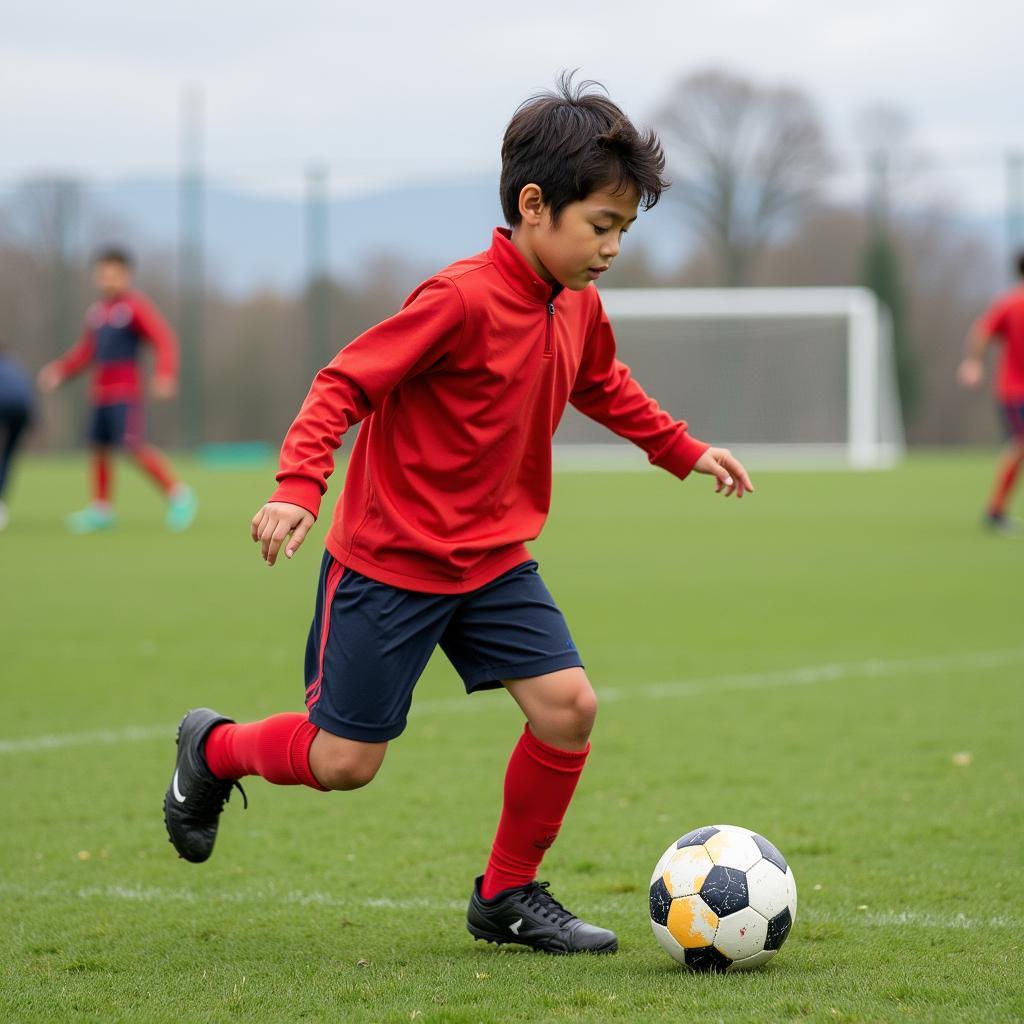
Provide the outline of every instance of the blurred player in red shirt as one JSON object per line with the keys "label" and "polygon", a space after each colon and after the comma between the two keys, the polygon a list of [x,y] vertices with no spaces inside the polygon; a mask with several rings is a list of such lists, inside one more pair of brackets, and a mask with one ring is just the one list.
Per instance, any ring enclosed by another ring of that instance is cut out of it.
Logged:
{"label": "blurred player in red shirt", "polygon": [[143,471],[167,495],[167,526],[176,532],[186,529],[195,518],[196,500],[192,489],[179,482],[161,451],[145,441],[142,379],[138,360],[144,343],[154,346],[155,366],[152,394],[159,399],[169,399],[177,394],[178,347],[171,329],[149,300],[133,287],[133,260],[127,250],[110,246],[96,253],[92,273],[99,298],[89,309],[81,338],[64,356],[44,366],[38,375],[39,387],[50,393],[66,380],[92,366],[90,441],[93,447],[92,466],[93,499],[87,507],[69,516],[68,527],[74,533],[88,533],[109,528],[115,523],[111,499],[112,453],[120,448],[128,452]]}
{"label": "blurred player in red shirt", "polygon": [[984,373],[983,358],[986,348],[991,344],[999,344],[997,368],[994,378],[994,388],[1008,442],[998,462],[994,488],[986,510],[986,522],[992,529],[1014,532],[1018,524],[1007,516],[1006,509],[1024,460],[1024,250],[1017,256],[1017,267],[1021,280],[1018,285],[997,299],[975,324],[968,338],[967,353],[958,370],[958,379],[964,387],[975,388],[980,384]]}

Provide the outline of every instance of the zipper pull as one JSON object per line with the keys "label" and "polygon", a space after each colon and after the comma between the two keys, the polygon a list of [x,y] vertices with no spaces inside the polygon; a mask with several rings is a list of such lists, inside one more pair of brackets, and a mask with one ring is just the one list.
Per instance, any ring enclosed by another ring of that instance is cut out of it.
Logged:
{"label": "zipper pull", "polygon": [[549,301],[547,305],[549,316],[555,316],[555,309],[553,301]]}

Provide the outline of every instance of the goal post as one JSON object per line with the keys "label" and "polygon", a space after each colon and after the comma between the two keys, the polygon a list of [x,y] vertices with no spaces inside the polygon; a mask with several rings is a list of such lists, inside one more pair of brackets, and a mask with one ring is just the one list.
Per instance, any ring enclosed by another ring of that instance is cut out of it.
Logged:
{"label": "goal post", "polygon": [[[688,420],[696,436],[734,449],[753,465],[879,468],[894,465],[905,452],[888,313],[865,288],[739,288],[731,289],[605,288],[600,295],[616,334],[619,355],[649,392],[669,411]],[[642,454],[570,409],[556,434],[556,464],[566,468],[641,468],[646,462]]]}

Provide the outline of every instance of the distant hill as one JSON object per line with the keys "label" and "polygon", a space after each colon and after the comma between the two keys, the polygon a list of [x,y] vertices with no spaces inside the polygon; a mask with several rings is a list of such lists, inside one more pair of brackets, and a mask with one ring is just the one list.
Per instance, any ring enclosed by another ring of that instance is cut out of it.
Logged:
{"label": "distant hill", "polygon": [[[389,269],[407,286],[448,263],[486,248],[494,225],[502,223],[496,177],[401,187],[355,197],[340,198],[328,203],[329,259],[332,272],[348,280],[365,281],[376,260],[386,257],[398,265]],[[292,290],[300,286],[306,272],[304,227],[306,214],[302,198],[253,193],[212,180],[204,192],[206,268],[209,278],[233,294],[241,294],[263,287]],[[178,183],[173,179],[129,179],[89,184],[86,191],[90,207],[117,225],[126,243],[142,248],[174,249],[178,234]],[[651,213],[641,215],[626,241],[627,250],[641,247],[656,268],[671,269],[686,255],[687,245],[678,214],[669,198]],[[965,218],[964,230],[979,232],[1001,249],[1005,226],[1000,216]],[[0,203],[10,198],[11,190],[0,191]]]}
{"label": "distant hill", "polygon": [[[414,281],[448,263],[487,248],[493,227],[503,223],[495,179],[472,180],[396,188],[365,196],[333,200],[329,205],[329,249],[331,270],[347,278],[365,279],[368,264],[380,256],[395,257]],[[297,287],[305,273],[304,205],[301,199],[251,194],[213,182],[206,187],[205,198],[207,266],[211,275],[235,294],[268,285],[283,288]],[[88,191],[94,201],[127,225],[136,226],[145,240],[163,246],[173,246],[177,237],[178,193],[176,181],[127,181],[96,185]],[[641,218],[630,234],[629,245],[643,244],[657,264],[671,264],[679,255],[678,222],[665,210]]]}
{"label": "distant hill", "polygon": [[[503,223],[495,179],[477,180],[403,187],[352,198],[336,199],[329,204],[329,258],[332,271],[348,279],[364,279],[375,258],[390,257],[403,267],[402,276],[414,280],[461,257],[486,249],[493,226]],[[246,193],[212,181],[204,194],[207,265],[209,274],[233,294],[265,286],[289,289],[297,287],[305,276],[305,211],[302,199]],[[178,228],[178,186],[174,180],[127,180],[93,185],[87,192],[92,202],[139,235],[139,243],[170,247],[176,243]],[[643,243],[657,262],[669,262],[678,254],[677,225],[670,216],[652,216],[631,233],[631,244]]]}
{"label": "distant hill", "polygon": [[[328,207],[330,264],[333,271],[347,277],[364,278],[368,260],[386,254],[413,268],[438,266],[485,247],[487,234],[499,216],[496,194],[479,182],[400,189],[354,199],[338,199]],[[230,291],[243,292],[262,286],[294,289],[305,276],[305,211],[302,199],[252,194],[211,182],[204,193],[207,266],[209,274]],[[137,227],[149,242],[174,246],[178,230],[178,188],[174,181],[124,181],[96,186],[89,191],[95,201],[125,223]]]}

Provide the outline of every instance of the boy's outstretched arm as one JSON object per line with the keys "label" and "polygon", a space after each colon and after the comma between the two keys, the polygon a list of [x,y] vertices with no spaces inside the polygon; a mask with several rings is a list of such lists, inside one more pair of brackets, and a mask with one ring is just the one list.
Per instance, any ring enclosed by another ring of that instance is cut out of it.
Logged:
{"label": "boy's outstretched arm", "polygon": [[1008,305],[1005,297],[998,300],[974,323],[968,335],[965,355],[957,369],[957,380],[964,387],[973,389],[979,385],[984,375],[984,355],[988,346],[1004,333],[1007,323]]}
{"label": "boy's outstretched arm", "polygon": [[663,468],[683,480],[691,471],[714,476],[716,480],[716,492],[739,497],[754,489],[746,470],[728,449],[712,447],[689,435],[685,421],[676,420],[660,407],[633,377],[630,368],[616,358],[614,334],[604,309],[599,307],[596,321],[590,333],[570,399],[573,406],[586,415],[642,448],[653,465]]}
{"label": "boy's outstretched arm", "polygon": [[38,373],[37,382],[42,392],[51,393],[65,381],[85,369],[94,359],[96,346],[95,336],[91,328],[86,326],[78,340],[63,356],[44,365]]}
{"label": "boy's outstretched arm", "polygon": [[152,345],[155,356],[154,374],[152,386],[153,396],[161,400],[176,397],[179,369],[179,349],[176,337],[167,322],[152,303],[143,295],[137,293],[132,296],[131,304],[136,325],[141,335]]}
{"label": "boy's outstretched arm", "polygon": [[334,454],[347,430],[372,413],[402,381],[442,365],[461,340],[465,313],[462,301],[453,282],[437,277],[425,283],[409,299],[399,313],[372,328],[350,343],[317,375],[298,414],[286,435],[281,450],[277,489],[250,522],[250,537],[261,545],[261,557],[272,567],[285,537],[292,536],[284,551],[290,559],[301,545],[316,518],[334,466]]}
{"label": "boy's outstretched arm", "polygon": [[957,380],[964,387],[972,389],[979,385],[984,375],[984,353],[992,338],[991,334],[980,322],[973,326],[968,338],[965,357],[957,367]]}

